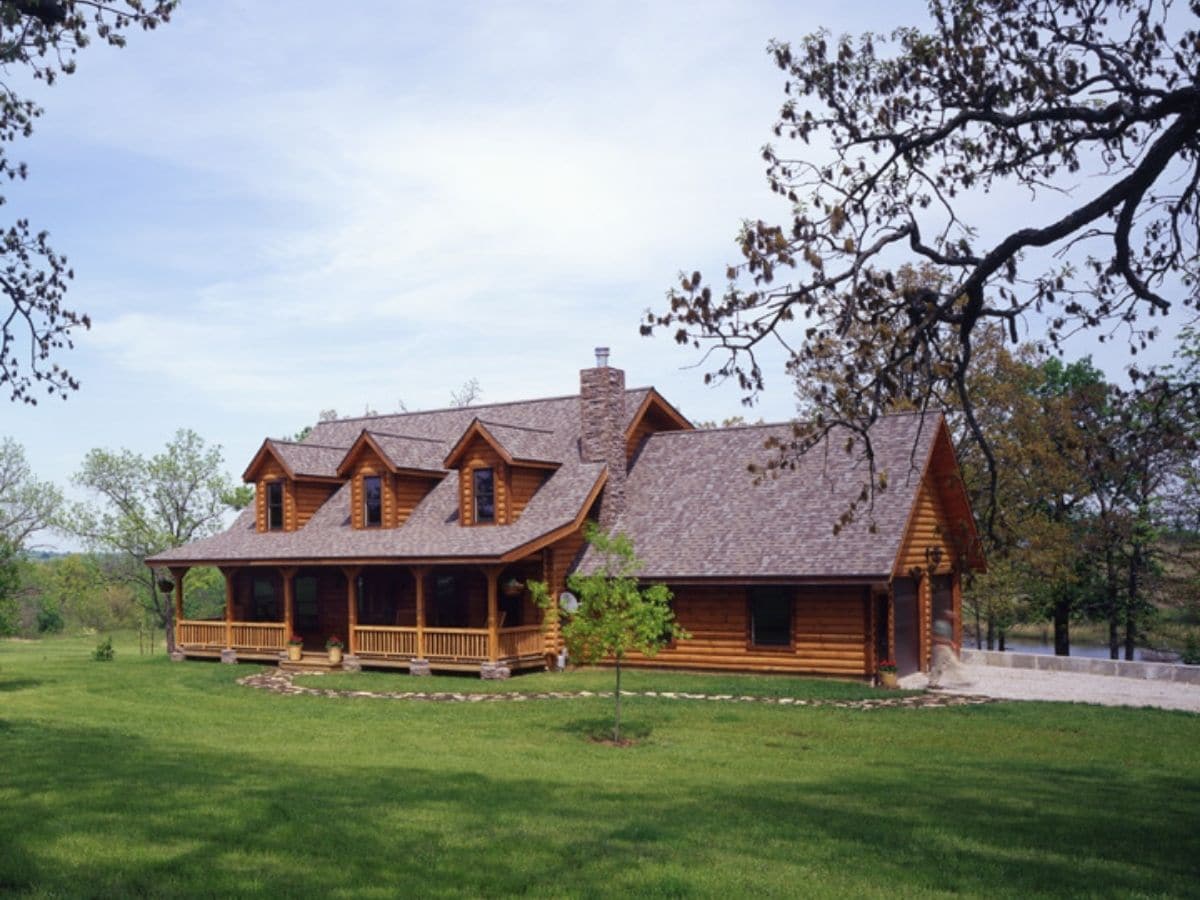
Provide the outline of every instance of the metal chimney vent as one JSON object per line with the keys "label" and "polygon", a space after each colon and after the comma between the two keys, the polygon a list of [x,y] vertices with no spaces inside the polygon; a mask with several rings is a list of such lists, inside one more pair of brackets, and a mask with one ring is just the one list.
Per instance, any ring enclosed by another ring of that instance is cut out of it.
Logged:
{"label": "metal chimney vent", "polygon": [[595,347],[596,367],[607,367],[609,358],[610,351],[608,347]]}

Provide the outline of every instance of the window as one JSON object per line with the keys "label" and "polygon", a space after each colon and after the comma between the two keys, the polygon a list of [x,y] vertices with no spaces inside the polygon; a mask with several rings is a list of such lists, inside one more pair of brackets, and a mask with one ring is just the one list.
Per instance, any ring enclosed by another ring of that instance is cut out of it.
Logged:
{"label": "window", "polygon": [[750,621],[750,641],[752,645],[770,647],[789,647],[792,642],[792,598],[790,589],[779,587],[751,588],[749,603]]}
{"label": "window", "polygon": [[479,523],[493,523],[495,519],[494,486],[494,473],[492,468],[478,468],[473,471],[474,522]]}
{"label": "window", "polygon": [[382,509],[381,476],[364,476],[363,483],[364,524],[367,527],[379,527],[382,523]]}
{"label": "window", "polygon": [[267,482],[267,517],[269,530],[282,530],[284,526],[284,512],[283,483],[278,481]]}
{"label": "window", "polygon": [[277,621],[283,618],[281,613],[279,599],[276,592],[274,579],[263,576],[255,576],[252,582],[252,598],[251,621]]}

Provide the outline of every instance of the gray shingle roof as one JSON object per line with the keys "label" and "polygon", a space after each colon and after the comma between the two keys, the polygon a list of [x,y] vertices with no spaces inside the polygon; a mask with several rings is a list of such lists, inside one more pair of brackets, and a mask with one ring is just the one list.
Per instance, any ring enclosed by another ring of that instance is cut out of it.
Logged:
{"label": "gray shingle roof", "polygon": [[[161,554],[148,562],[157,564],[249,561],[253,560],[497,558],[575,521],[605,473],[603,464],[582,462],[578,452],[580,398],[576,395],[538,400],[320,422],[300,445],[276,442],[299,459],[310,450],[312,461],[330,453],[332,472],[365,429],[400,468],[440,468],[443,460],[473,420],[478,419],[519,458],[542,458],[561,463],[532,498],[515,524],[505,526],[463,527],[459,525],[457,479],[447,476],[421,501],[403,526],[396,529],[355,529],[351,526],[349,486],[344,484],[299,531],[257,533],[252,511],[243,511],[228,531]],[[626,391],[627,419],[637,411],[649,389]]]}
{"label": "gray shingle roof", "polygon": [[267,442],[289,469],[297,476],[336,477],[336,470],[345,452],[343,448],[304,443],[291,442],[269,439]]}
{"label": "gray shingle roof", "polygon": [[[857,453],[843,453],[844,436],[805,455],[795,468],[757,485],[747,467],[751,461],[765,462],[772,452],[763,447],[770,435],[786,441],[791,435],[787,424],[658,433],[647,438],[629,473],[625,489],[625,508],[615,527],[633,537],[636,553],[647,563],[642,575],[655,578],[721,577],[742,578],[779,576],[793,578],[865,577],[886,578],[890,575],[937,428],[938,416],[907,415],[893,415],[879,421],[871,430],[878,471],[889,473],[888,490],[877,493],[872,509],[864,509],[857,520],[834,535],[833,525],[866,483],[867,467]],[[878,527],[874,535],[868,530],[871,521]]]}

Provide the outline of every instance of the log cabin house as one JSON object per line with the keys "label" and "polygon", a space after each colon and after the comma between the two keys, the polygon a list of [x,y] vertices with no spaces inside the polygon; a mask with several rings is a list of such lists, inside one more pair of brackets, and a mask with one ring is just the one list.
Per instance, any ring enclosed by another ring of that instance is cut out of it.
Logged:
{"label": "log cabin house", "polygon": [[[865,463],[838,445],[811,450],[794,469],[756,485],[746,466],[765,457],[764,441],[791,435],[788,424],[698,430],[653,388],[626,389],[624,375],[598,350],[596,367],[583,370],[578,396],[319,422],[302,443],[266,439],[242,476],[255,487],[255,501],[226,532],[162,553],[147,564],[169,569],[174,583],[176,656],[277,661],[290,635],[302,636],[306,650],[319,652],[331,633],[346,639],[345,667],[396,667],[419,675],[435,670],[475,671],[488,678],[548,665],[562,648],[556,630],[546,630],[525,586],[530,579],[546,580],[557,598],[569,573],[588,562],[581,531],[586,518],[630,535],[645,565],[643,579],[670,585],[676,617],[691,636],[634,665],[872,677],[880,660],[893,656],[902,675],[930,666],[934,620],[949,620],[956,649],[961,640],[961,575],[984,564],[947,426],[939,415],[899,414],[882,419],[872,430],[877,469],[889,482],[866,512],[834,534],[833,526],[868,477]],[[224,618],[198,621],[182,615],[186,571],[194,566],[218,566],[226,579]]]}

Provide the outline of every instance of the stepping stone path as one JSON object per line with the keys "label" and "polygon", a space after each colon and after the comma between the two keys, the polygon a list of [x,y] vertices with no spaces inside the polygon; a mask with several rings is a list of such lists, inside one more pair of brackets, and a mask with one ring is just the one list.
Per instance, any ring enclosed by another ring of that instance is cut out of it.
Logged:
{"label": "stepping stone path", "polygon": [[[408,691],[386,692],[325,689],[295,685],[292,673],[269,670],[238,679],[240,685],[286,695],[302,695],[336,698],[357,697],[374,699],[469,703],[522,702],[532,700],[563,700],[611,696],[611,692],[577,691],[467,693],[438,691]],[[785,697],[763,697],[681,692],[643,691],[622,691],[622,696],[655,698],[671,700],[687,700],[803,707],[823,707],[866,710],[896,708],[919,709],[971,706],[999,702],[994,698],[969,695],[924,693],[904,696],[875,698],[860,700],[804,699]]]}

